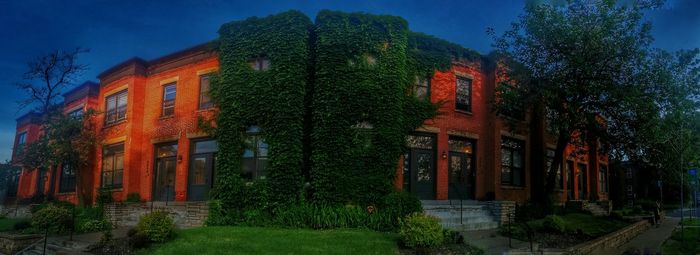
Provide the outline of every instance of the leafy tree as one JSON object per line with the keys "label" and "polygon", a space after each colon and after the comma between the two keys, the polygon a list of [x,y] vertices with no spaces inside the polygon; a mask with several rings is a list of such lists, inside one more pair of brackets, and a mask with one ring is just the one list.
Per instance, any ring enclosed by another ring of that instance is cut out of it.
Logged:
{"label": "leafy tree", "polygon": [[[26,98],[19,102],[21,108],[32,107],[41,114],[41,136],[35,141],[28,143],[24,149],[18,152],[19,162],[27,169],[53,169],[52,176],[56,176],[57,166],[72,166],[76,172],[76,181],[79,202],[83,204],[85,197],[91,192],[82,188],[82,178],[80,169],[86,168],[93,151],[95,145],[99,140],[94,128],[94,119],[96,112],[90,110],[78,118],[62,113],[62,106],[59,102],[60,93],[67,88],[74,85],[84,71],[87,70],[87,66],[78,62],[78,56],[88,51],[79,47],[70,51],[55,50],[28,63],[28,70],[24,76],[24,81],[17,84],[20,89],[26,92]],[[52,179],[50,192],[53,192],[53,185],[56,181]]]}
{"label": "leafy tree", "polygon": [[[660,92],[665,88],[659,86],[660,75],[653,68],[655,63],[650,44],[653,40],[650,32],[651,24],[643,21],[643,10],[658,6],[659,2],[647,2],[639,1],[626,5],[610,0],[588,1],[571,1],[562,5],[540,4],[529,4],[517,23],[512,24],[512,29],[497,37],[493,32],[500,63],[499,76],[503,79],[498,89],[497,111],[506,114],[522,111],[523,106],[532,106],[531,123],[545,125],[557,138],[555,158],[562,158],[566,146],[571,143],[596,146],[599,138],[618,151],[632,151],[630,141],[634,141],[640,129],[659,113]],[[532,199],[540,203],[549,203],[549,195],[554,189],[557,169],[561,167],[562,161],[555,161],[548,170],[544,170],[544,146],[540,138],[540,145],[533,146]],[[542,183],[546,174],[546,185]]]}

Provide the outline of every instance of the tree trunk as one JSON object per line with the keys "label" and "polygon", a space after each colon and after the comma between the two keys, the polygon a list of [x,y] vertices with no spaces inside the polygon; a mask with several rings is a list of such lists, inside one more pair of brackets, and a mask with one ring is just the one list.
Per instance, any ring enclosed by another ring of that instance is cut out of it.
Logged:
{"label": "tree trunk", "polygon": [[544,109],[541,103],[537,103],[533,106],[530,127],[530,166],[531,172],[530,180],[531,186],[530,190],[532,202],[539,205],[545,204],[548,196],[544,186],[545,186],[546,169],[545,168],[545,154],[544,123]]}
{"label": "tree trunk", "polygon": [[[554,160],[551,165],[548,171],[547,179],[545,187],[545,191],[548,197],[553,193],[556,186],[556,179],[557,169],[562,169],[562,179],[564,174],[563,164],[564,160],[564,152],[566,148],[569,143],[570,137],[568,131],[560,131],[557,140],[555,151]],[[573,187],[567,187],[570,189]]]}

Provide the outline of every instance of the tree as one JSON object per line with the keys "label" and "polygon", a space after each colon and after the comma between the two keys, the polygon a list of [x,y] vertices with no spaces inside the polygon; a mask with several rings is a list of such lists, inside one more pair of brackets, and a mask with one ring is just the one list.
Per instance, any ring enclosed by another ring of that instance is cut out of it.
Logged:
{"label": "tree", "polygon": [[71,51],[66,51],[56,50],[32,60],[28,64],[28,70],[24,75],[24,81],[17,84],[20,89],[26,92],[27,96],[25,99],[19,102],[21,108],[32,106],[36,106],[39,113],[48,114],[52,108],[56,105],[61,92],[66,88],[75,84],[82,73],[87,69],[87,65],[81,64],[77,62],[79,55],[89,51],[78,47]]}
{"label": "tree", "polygon": [[[659,79],[651,65],[653,56],[650,45],[652,38],[650,34],[651,23],[642,22],[643,10],[655,7],[660,3],[635,2],[628,5],[619,4],[611,0],[587,1],[573,1],[557,6],[546,4],[528,5],[519,22],[512,25],[512,29],[499,36],[493,35],[501,67],[499,75],[503,80],[498,87],[497,112],[508,114],[522,110],[524,106],[532,106],[532,123],[543,123],[557,138],[555,158],[561,159],[568,144],[597,145],[598,138],[604,141],[611,147],[629,145],[626,141],[633,141],[639,130],[649,118],[653,118],[658,112]],[[549,195],[554,190],[557,170],[563,163],[557,159],[547,171],[542,167],[532,169],[532,199],[538,203],[550,203]],[[532,159],[544,167],[544,153],[534,150]],[[544,150],[543,144],[537,149]]]}
{"label": "tree", "polygon": [[[31,170],[40,169],[52,169],[53,173],[51,176],[56,176],[58,166],[71,166],[75,168],[79,202],[83,202],[87,192],[82,190],[80,169],[88,165],[88,158],[98,140],[97,135],[93,130],[95,111],[89,111],[79,118],[65,115],[59,102],[59,97],[64,90],[75,84],[88,66],[78,63],[78,56],[88,51],[79,47],[70,51],[56,50],[29,62],[27,71],[24,75],[24,81],[17,84],[20,89],[26,92],[26,98],[19,102],[20,108],[33,107],[42,115],[41,122],[41,135],[38,140],[28,143],[25,149],[19,153],[19,160],[25,168]],[[55,180],[51,180],[51,193],[52,193]]]}

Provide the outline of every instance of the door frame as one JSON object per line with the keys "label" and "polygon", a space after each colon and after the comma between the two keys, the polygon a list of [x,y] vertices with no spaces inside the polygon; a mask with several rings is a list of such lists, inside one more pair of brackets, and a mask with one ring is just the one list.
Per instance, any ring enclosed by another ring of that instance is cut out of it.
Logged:
{"label": "door frame", "polygon": [[[210,178],[209,188],[208,193],[212,190],[215,183],[216,172],[215,168],[217,152],[200,153],[195,154],[195,143],[205,141],[212,141],[217,142],[216,139],[209,137],[205,138],[198,138],[190,140],[190,148],[188,158],[187,175],[187,201],[205,201],[207,200],[190,200],[191,194],[192,166],[194,162],[194,157],[202,155],[207,155],[211,156],[211,170],[209,178]],[[207,199],[209,197],[207,193]]]}
{"label": "door frame", "polygon": [[[437,163],[438,159],[437,148],[437,141],[438,137],[436,133],[420,132],[413,132],[408,135],[413,136],[421,136],[430,137],[432,141],[431,146],[432,165],[433,185],[432,190],[433,194],[433,199],[437,199]],[[411,160],[404,159],[404,164],[408,161],[408,176],[404,175],[403,177],[405,183],[406,179],[404,178],[408,178],[408,192],[413,193],[414,187],[414,182],[413,178],[414,174],[414,171],[412,171],[412,166],[411,162],[413,158],[412,159],[412,154],[413,150],[429,150],[426,149],[406,147],[406,154],[408,154]],[[405,164],[403,168],[406,168]]]}
{"label": "door frame", "polygon": [[[176,200],[175,198],[176,194],[173,192],[172,197],[170,201],[168,196],[165,200],[159,200],[159,195],[156,190],[159,174],[158,168],[158,164],[160,159],[166,159],[173,158],[175,161],[175,180],[172,180],[175,182],[177,178],[177,170],[179,150],[179,145],[178,141],[173,141],[169,142],[165,142],[161,143],[153,144],[153,157],[154,159],[152,181],[152,186],[151,191],[152,189],[151,201],[160,201],[167,202]],[[161,146],[166,146],[169,145],[177,145],[176,155],[174,156],[164,157],[160,158],[157,154],[157,148]],[[173,191],[174,191],[175,187],[175,183],[174,182],[172,187]]]}
{"label": "door frame", "polygon": [[[478,140],[466,137],[458,136],[448,136],[447,163],[447,171],[448,195],[447,193],[448,199],[453,199],[450,196],[450,183],[450,178],[451,158],[453,154],[458,155],[464,156],[466,158],[470,158],[470,167],[472,171],[470,176],[468,176],[468,181],[471,187],[465,191],[467,191],[467,198],[459,198],[466,200],[476,200],[476,187],[477,183],[476,179],[477,175],[477,144]],[[464,152],[450,151],[449,146],[449,140],[461,140],[470,142],[472,147],[472,152],[471,154]]]}

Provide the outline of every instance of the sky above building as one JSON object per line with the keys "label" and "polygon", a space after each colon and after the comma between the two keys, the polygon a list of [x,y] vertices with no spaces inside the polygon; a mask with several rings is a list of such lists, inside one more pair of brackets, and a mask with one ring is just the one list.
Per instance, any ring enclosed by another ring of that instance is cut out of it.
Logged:
{"label": "sky above building", "polygon": [[[17,102],[25,96],[15,85],[26,71],[28,61],[55,49],[89,48],[91,52],[81,55],[79,62],[89,65],[89,70],[82,75],[82,80],[96,80],[97,74],[122,61],[134,56],[151,59],[182,49],[215,39],[219,27],[224,23],[253,16],[265,16],[292,9],[300,10],[313,19],[319,11],[325,9],[401,16],[408,21],[411,30],[430,34],[462,45],[482,53],[490,52],[492,39],[484,32],[490,27],[500,33],[508,29],[523,11],[526,1],[506,0],[440,0],[418,1],[396,0],[387,1],[367,0],[338,1],[322,0],[272,1],[268,0],[228,1],[217,0],[125,1],[82,0],[66,1],[42,0],[0,0],[0,162],[10,158],[14,140],[16,124],[15,119],[30,109],[18,109]],[[700,0],[667,0],[663,8],[649,12],[647,18],[653,22],[654,46],[669,50],[674,50],[700,47]]]}

